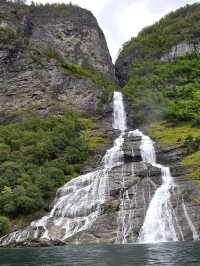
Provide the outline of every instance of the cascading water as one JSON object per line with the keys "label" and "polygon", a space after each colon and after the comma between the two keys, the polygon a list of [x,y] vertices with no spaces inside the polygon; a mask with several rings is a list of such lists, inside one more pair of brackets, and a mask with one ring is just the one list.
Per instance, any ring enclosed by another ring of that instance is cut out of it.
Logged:
{"label": "cascading water", "polygon": [[[142,225],[137,242],[142,243],[151,243],[171,241],[178,241],[178,230],[184,241],[183,235],[170,201],[171,195],[175,186],[174,181],[169,168],[157,163],[156,162],[156,156],[153,142],[148,136],[144,135],[141,131],[137,130],[127,132],[126,115],[123,100],[123,95],[119,92],[114,92],[113,99],[113,128],[120,131],[119,137],[115,140],[112,148],[107,151],[102,161],[102,166],[97,170],[75,178],[59,189],[51,211],[48,215],[34,222],[26,229],[14,232],[0,239],[1,245],[8,245],[11,243],[21,243],[31,238],[32,240],[57,241],[64,241],[80,232],[89,229],[102,213],[102,206],[106,201],[109,196],[109,172],[115,167],[121,165],[121,186],[119,202],[120,202],[119,209],[117,234],[116,243],[127,243],[131,238],[133,232],[134,218],[134,214],[133,205],[137,206],[137,201],[136,197],[137,191],[137,184],[132,192],[132,199],[129,198],[129,194],[124,181],[123,151],[122,148],[125,134],[141,137],[141,143],[140,150],[143,163],[160,169],[162,177],[162,184],[157,188],[154,182],[149,180],[154,186],[155,192],[147,209],[143,225]],[[193,239],[199,239],[198,234],[188,214],[184,201],[182,201],[182,208],[188,224],[193,234]],[[132,169],[132,176],[134,176],[134,169]],[[151,197],[149,190],[149,199]]]}

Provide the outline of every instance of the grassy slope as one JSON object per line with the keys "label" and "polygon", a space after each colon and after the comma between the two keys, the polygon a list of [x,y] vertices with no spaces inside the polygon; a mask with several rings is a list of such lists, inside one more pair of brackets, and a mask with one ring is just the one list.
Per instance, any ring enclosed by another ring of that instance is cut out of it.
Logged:
{"label": "grassy slope", "polygon": [[161,121],[163,122],[152,123],[148,129],[148,132],[152,138],[156,140],[159,143],[164,146],[171,145],[175,145],[179,144],[184,151],[188,154],[184,157],[182,161],[183,165],[188,166],[191,170],[189,174],[188,175],[197,182],[197,183],[200,187],[200,155],[199,146],[195,147],[195,149],[191,149],[191,147],[193,143],[192,142],[188,142],[188,137],[192,138],[194,140],[199,138],[200,136],[200,128],[192,127],[190,123],[185,123],[182,125],[172,126],[168,123],[165,121]]}

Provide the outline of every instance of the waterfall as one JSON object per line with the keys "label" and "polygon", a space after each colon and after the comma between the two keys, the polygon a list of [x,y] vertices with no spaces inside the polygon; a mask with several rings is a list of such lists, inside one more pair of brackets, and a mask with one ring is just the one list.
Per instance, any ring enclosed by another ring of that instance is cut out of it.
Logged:
{"label": "waterfall", "polygon": [[114,116],[113,123],[113,128],[116,129],[120,130],[122,133],[127,129],[126,118],[126,114],[124,106],[122,93],[120,92],[115,91],[113,95],[113,118]]}
{"label": "waterfall", "polygon": [[[146,212],[144,221],[139,233],[137,242],[142,243],[153,243],[179,240],[177,230],[181,231],[173,208],[170,201],[171,195],[175,186],[174,180],[170,172],[170,169],[156,162],[156,155],[153,141],[147,136],[137,129],[133,131],[126,132],[127,130],[126,114],[123,101],[123,95],[119,92],[114,92],[113,97],[113,129],[118,130],[120,133],[114,142],[113,147],[107,150],[105,156],[103,157],[101,166],[97,170],[78,177],[73,179],[58,190],[52,209],[47,215],[38,220],[32,222],[28,228],[14,232],[0,239],[1,245],[8,245],[11,243],[20,243],[30,239],[34,240],[55,241],[65,241],[76,234],[90,228],[102,213],[102,206],[106,201],[109,196],[109,174],[110,170],[117,166],[121,165],[121,185],[119,201],[119,209],[117,223],[118,225],[116,243],[125,243],[129,242],[133,233],[134,217],[133,205],[137,207],[137,201],[136,197],[137,191],[137,183],[132,193],[133,197],[130,200],[128,189],[125,187],[123,158],[124,156],[122,148],[125,134],[141,137],[140,153],[144,163],[160,169],[162,178],[162,184],[157,188],[153,181],[148,177],[150,182],[155,186],[155,192],[152,198],[149,192],[150,203]],[[198,234],[188,214],[184,201],[182,201],[182,208],[188,224],[193,234],[193,239],[199,239]],[[181,240],[184,240],[183,235],[180,231]],[[134,176],[134,169],[132,169],[132,176]]]}

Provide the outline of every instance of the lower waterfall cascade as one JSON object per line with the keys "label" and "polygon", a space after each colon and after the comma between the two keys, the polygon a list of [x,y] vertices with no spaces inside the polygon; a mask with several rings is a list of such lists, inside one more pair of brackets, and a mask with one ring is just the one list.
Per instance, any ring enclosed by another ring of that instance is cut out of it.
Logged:
{"label": "lower waterfall cascade", "polygon": [[[117,231],[115,243],[126,243],[131,242],[131,235],[133,230],[134,220],[134,210],[131,209],[132,204],[136,204],[136,196],[131,199],[124,185],[123,161],[124,155],[122,148],[125,134],[141,138],[140,152],[143,163],[154,167],[161,170],[162,184],[156,188],[153,196],[146,211],[143,224],[139,231],[139,235],[136,242],[141,243],[154,243],[163,242],[184,240],[183,234],[170,200],[171,196],[175,191],[176,185],[168,167],[166,167],[156,162],[156,154],[153,141],[139,130],[129,131],[127,129],[126,115],[122,93],[115,91],[113,97],[113,129],[117,130],[121,133],[115,140],[112,148],[108,149],[99,168],[95,171],[85,174],[73,179],[58,190],[51,210],[49,214],[38,220],[32,222],[30,226],[33,230],[27,229],[16,231],[0,239],[0,245],[8,245],[13,242],[20,243],[30,238],[43,240],[54,241],[58,240],[64,243],[68,239],[73,236],[90,228],[102,213],[102,207],[110,193],[109,186],[109,173],[114,167],[122,165],[121,180],[121,188],[119,198],[119,208],[117,222]],[[193,239],[199,239],[198,233],[188,213],[182,198],[182,208],[189,227],[193,235]],[[134,175],[134,167],[131,174]],[[133,195],[136,195],[136,191],[133,191]]]}

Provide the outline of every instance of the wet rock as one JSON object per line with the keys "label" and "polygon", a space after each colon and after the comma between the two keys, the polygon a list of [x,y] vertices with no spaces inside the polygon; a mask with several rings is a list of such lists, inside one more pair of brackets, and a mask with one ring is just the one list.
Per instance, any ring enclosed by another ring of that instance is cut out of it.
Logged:
{"label": "wet rock", "polygon": [[123,144],[122,149],[124,153],[124,157],[126,161],[141,161],[140,144],[141,146],[141,137],[137,136],[128,136],[128,134],[125,135],[125,140]]}

